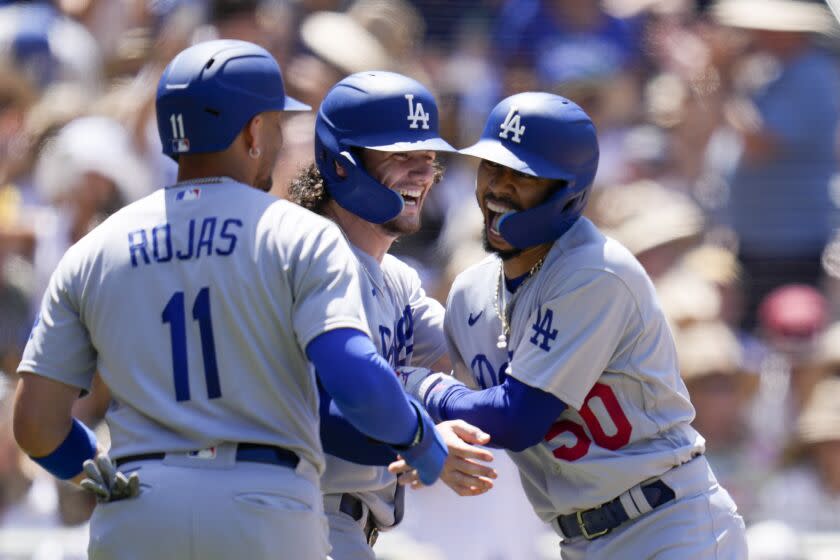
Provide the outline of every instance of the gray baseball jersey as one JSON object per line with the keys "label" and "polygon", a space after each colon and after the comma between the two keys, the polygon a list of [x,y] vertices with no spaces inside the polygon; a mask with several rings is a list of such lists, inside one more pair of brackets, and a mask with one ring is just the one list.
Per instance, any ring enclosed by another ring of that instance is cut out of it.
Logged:
{"label": "gray baseball jersey", "polygon": [[114,397],[106,417],[112,437],[111,456],[200,449],[226,441],[262,443],[289,448],[322,472],[324,461],[318,430],[318,395],[313,371],[303,350],[312,339],[328,330],[346,327],[368,332],[353,255],[335,224],[297,206],[227,178],[212,183],[197,181],[162,189],[120,210],[67,251],[53,276],[19,368],[87,390],[97,369]]}
{"label": "gray baseball jersey", "polygon": [[[351,244],[360,266],[360,277],[365,310],[374,342],[382,356],[394,367],[408,365],[430,367],[446,352],[446,343],[443,332],[444,310],[442,305],[425,294],[416,271],[392,255],[385,254],[381,266],[373,257]],[[367,504],[380,526],[386,527],[394,524],[394,498],[396,478],[383,467],[360,465],[327,454],[327,468],[321,482],[324,494],[353,493]]]}
{"label": "gray baseball jersey", "polygon": [[553,245],[541,269],[514,293],[504,293],[511,330],[507,350],[496,347],[502,327],[496,310],[497,288],[500,282],[500,260],[493,255],[457,276],[447,303],[445,328],[450,354],[458,370],[469,372],[479,389],[501,384],[507,375],[554,395],[569,405],[537,446],[510,455],[519,468],[524,489],[537,514],[545,521],[607,502],[645,479],[658,476],[704,450],[704,439],[689,425],[695,414],[678,371],[675,346],[651,283],[641,266],[625,248],[604,236],[584,217]]}

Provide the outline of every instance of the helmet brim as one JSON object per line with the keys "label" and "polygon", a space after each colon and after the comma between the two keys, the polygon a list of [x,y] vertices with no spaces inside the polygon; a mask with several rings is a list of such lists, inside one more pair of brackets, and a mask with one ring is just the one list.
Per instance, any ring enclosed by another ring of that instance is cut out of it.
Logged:
{"label": "helmet brim", "polygon": [[345,140],[346,144],[354,146],[373,150],[389,152],[430,151],[441,152],[455,152],[459,151],[441,138],[434,137],[416,141],[393,142],[380,138],[372,137],[374,138],[359,138],[351,140]]}
{"label": "helmet brim", "polygon": [[311,111],[312,107],[302,102],[287,95],[284,101],[283,111]]}
{"label": "helmet brim", "polygon": [[521,173],[547,179],[555,179],[570,180],[569,174],[555,169],[552,165],[533,155],[529,157],[530,162],[526,162],[500,142],[493,140],[483,139],[469,147],[459,150],[459,153],[493,162],[515,170]]}
{"label": "helmet brim", "polygon": [[385,145],[377,145],[367,146],[368,149],[391,152],[427,151],[444,152],[457,152],[457,149],[452,146],[441,138],[433,138],[414,142],[398,142]]}

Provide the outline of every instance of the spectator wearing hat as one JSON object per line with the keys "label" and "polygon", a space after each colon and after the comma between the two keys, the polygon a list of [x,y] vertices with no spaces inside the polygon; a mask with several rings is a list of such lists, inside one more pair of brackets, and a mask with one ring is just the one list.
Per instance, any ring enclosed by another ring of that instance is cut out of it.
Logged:
{"label": "spectator wearing hat", "polygon": [[802,410],[805,404],[812,396],[816,387],[822,380],[833,376],[840,377],[840,322],[834,322],[824,329],[812,346],[812,350],[802,357],[795,365],[793,369],[792,394],[795,399],[794,404],[797,410]]}
{"label": "spectator wearing hat", "polygon": [[780,520],[796,530],[811,532],[840,530],[840,377],[832,376],[824,379],[816,385],[796,424],[796,439],[789,456],[789,466],[773,478],[764,486],[760,495],[760,518]]}
{"label": "spectator wearing hat", "polygon": [[695,408],[696,415],[692,425],[706,439],[706,455],[722,485],[730,492],[744,518],[748,521],[754,512],[759,487],[768,477],[777,457],[778,448],[762,445],[762,439],[756,437],[749,423],[748,411],[758,385],[758,375],[744,367],[740,346],[733,332],[721,321],[714,320],[690,324],[675,333],[680,370]]}
{"label": "spectator wearing hat", "polygon": [[35,232],[33,303],[36,309],[54,267],[67,249],[113,212],[151,192],[152,188],[150,172],[145,162],[137,155],[128,132],[121,124],[107,117],[87,116],[73,120],[62,128],[44,144],[34,168],[34,183],[43,205],[33,217],[37,222]]}
{"label": "spectator wearing hat", "polygon": [[752,40],[753,54],[736,69],[737,75],[730,77],[740,89],[724,111],[727,122],[741,137],[741,153],[730,181],[729,218],[739,241],[739,256],[750,284],[744,327],[755,327],[757,303],[776,286],[791,283],[817,284],[822,275],[821,256],[837,216],[829,194],[829,184],[838,167],[836,136],[840,112],[840,76],[835,59],[818,47],[815,38],[818,34],[831,32],[837,25],[824,3],[804,0],[721,0],[712,7],[713,18],[725,26],[747,31]]}
{"label": "spectator wearing hat", "polygon": [[[688,251],[681,259],[677,267],[685,278],[690,278],[694,282],[705,282],[711,285],[718,295],[718,307],[716,317],[730,328],[740,342],[743,366],[750,371],[757,372],[761,370],[760,365],[768,352],[766,344],[754,333],[743,330],[740,326],[744,311],[745,289],[743,277],[743,270],[734,251],[721,245],[706,243]],[[680,293],[680,286],[675,282],[671,289],[685,301],[691,296]],[[686,305],[698,306],[703,304],[697,301],[687,301]]]}
{"label": "spectator wearing hat", "polygon": [[370,70],[389,70],[392,66],[392,58],[378,37],[345,12],[323,10],[311,13],[302,20],[300,28],[300,40],[305,50],[292,58],[286,74],[290,92],[303,102],[317,107],[332,85],[348,75],[358,72]]}
{"label": "spectator wearing hat", "polygon": [[518,60],[534,67],[540,83],[554,85],[564,83],[570,76],[579,79],[585,74],[595,78],[630,66],[638,62],[639,50],[637,32],[631,23],[605,13],[599,0],[582,0],[575,2],[555,0],[507,0],[502,6],[496,21],[494,34],[502,60],[506,62]]}
{"label": "spectator wearing hat", "polygon": [[704,221],[702,211],[692,199],[683,193],[665,188],[659,182],[644,180],[595,192],[586,214],[600,227],[604,234],[617,240],[630,250],[642,265],[654,282],[668,272],[685,251],[695,246],[702,240]]}
{"label": "spectator wearing hat", "polygon": [[605,11],[602,0],[505,0],[494,23],[493,37],[495,44],[502,97],[523,91],[548,91],[573,100],[591,117],[599,133],[600,159],[596,184],[604,184],[621,176],[627,155],[623,150],[625,129],[637,116],[641,90],[638,70],[641,65],[640,29],[636,20],[619,18]]}
{"label": "spectator wearing hat", "polygon": [[792,367],[810,358],[820,338],[828,323],[828,302],[823,294],[817,289],[806,284],[786,284],[776,288],[765,296],[761,301],[758,308],[758,332],[771,349],[784,356]]}
{"label": "spectator wearing hat", "polygon": [[810,286],[802,284],[790,284],[774,289],[761,302],[757,313],[759,325],[756,332],[767,349],[759,365],[761,383],[752,414],[752,423],[759,428],[761,437],[786,445],[794,435],[795,422],[816,381],[821,370],[817,366],[817,361],[826,361],[820,355],[818,349],[825,346],[828,321],[828,303],[822,293]]}
{"label": "spectator wearing hat", "polygon": [[95,37],[79,22],[62,14],[49,2],[16,2],[0,4],[0,56],[12,60],[17,69],[27,75],[33,84],[42,90],[54,82],[70,81],[87,88],[91,92],[95,92],[102,86],[103,68],[103,58],[100,46]]}
{"label": "spectator wearing hat", "polygon": [[721,318],[722,302],[720,294],[712,283],[698,275],[692,273],[685,267],[678,264],[673,267],[655,282],[655,287],[660,304],[672,330],[677,331],[698,323],[709,321],[717,321]]}
{"label": "spectator wearing hat", "polygon": [[[722,246],[707,243],[699,246],[685,253],[680,261],[680,266],[688,275],[696,277],[712,284],[717,290],[720,300],[719,318],[731,328],[736,329],[743,314],[743,275],[742,268],[734,252]],[[738,333],[739,339],[744,338]]]}

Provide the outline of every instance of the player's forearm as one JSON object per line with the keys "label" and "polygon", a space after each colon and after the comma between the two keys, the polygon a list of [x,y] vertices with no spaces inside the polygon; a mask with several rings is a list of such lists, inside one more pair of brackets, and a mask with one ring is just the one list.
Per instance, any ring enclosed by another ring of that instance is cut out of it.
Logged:
{"label": "player's forearm", "polygon": [[[64,393],[63,387],[55,382],[30,373],[23,373],[16,392],[13,422],[14,436],[20,448],[30,456],[44,456],[55,450],[70,432],[72,420],[71,411],[72,403],[78,390],[73,390],[72,399]],[[44,405],[49,402],[49,406]]]}
{"label": "player's forearm", "polygon": [[437,408],[436,412],[430,410],[431,416],[446,420],[461,419],[481,429],[491,435],[491,445],[518,452],[537,444],[541,440],[548,429],[566,407],[562,401],[548,393],[524,384],[509,376],[502,384],[485,390],[474,391],[460,384],[450,386],[438,395],[431,396],[426,402],[428,408]]}
{"label": "player's forearm", "polygon": [[418,429],[417,415],[410,405],[393,371],[388,364],[377,352],[372,342],[364,333],[351,329],[337,329],[320,335],[307,346],[307,355],[316,368],[320,381],[346,419],[356,428],[374,439],[396,445],[405,445],[412,441]]}
{"label": "player's forearm", "polygon": [[80,422],[72,417],[71,408],[78,394],[78,389],[53,380],[29,373],[23,373],[16,395],[13,423],[14,436],[19,446],[37,463],[57,478],[78,480],[83,468],[84,461],[95,456],[97,448],[96,439],[92,431]]}
{"label": "player's forearm", "polygon": [[323,388],[320,392],[321,401],[320,406],[320,414],[321,420],[320,431],[322,444],[325,452],[355,463],[367,465],[387,466],[396,459],[396,454],[391,448],[384,444],[374,441],[354,427],[344,416]]}
{"label": "player's forearm", "polygon": [[34,457],[44,456],[56,449],[69,433],[72,425],[72,417],[68,417],[66,422],[56,423],[40,423],[34,415],[22,415],[16,413],[13,427],[15,440],[20,448],[28,455]]}

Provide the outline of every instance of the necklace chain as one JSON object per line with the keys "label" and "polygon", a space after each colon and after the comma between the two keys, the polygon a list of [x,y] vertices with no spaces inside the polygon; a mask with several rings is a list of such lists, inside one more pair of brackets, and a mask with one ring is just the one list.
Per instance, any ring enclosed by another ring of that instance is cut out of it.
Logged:
{"label": "necklace chain", "polygon": [[[504,301],[504,295],[507,290],[502,288],[504,281],[503,263],[500,259],[499,272],[499,278],[496,286],[494,302],[494,306],[496,313],[500,320],[502,325],[502,331],[497,340],[497,348],[502,349],[507,348],[508,338],[510,334],[510,326],[507,317],[507,302]],[[521,290],[524,286],[540,269],[545,261],[546,255],[543,255],[529,270],[525,279],[516,290]]]}
{"label": "necklace chain", "polygon": [[216,177],[206,177],[202,178],[190,179],[178,182],[170,186],[173,187],[180,187],[190,185],[196,185],[207,184],[220,183],[226,180],[230,180],[228,177],[218,176]]}

